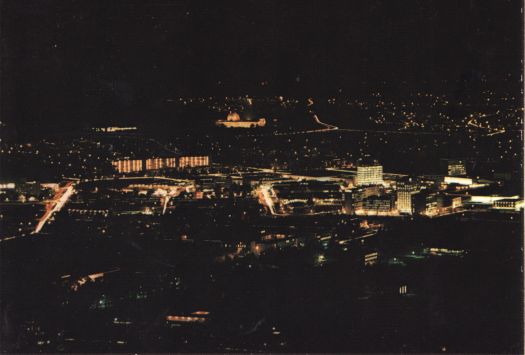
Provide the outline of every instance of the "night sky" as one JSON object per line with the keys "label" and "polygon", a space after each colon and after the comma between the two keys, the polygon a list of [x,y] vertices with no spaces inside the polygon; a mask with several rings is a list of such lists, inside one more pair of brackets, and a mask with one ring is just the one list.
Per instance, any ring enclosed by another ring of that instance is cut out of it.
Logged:
{"label": "night sky", "polygon": [[2,0],[2,118],[21,129],[46,120],[57,123],[69,120],[85,120],[88,114],[108,115],[123,110],[139,109],[145,112],[167,97],[182,95],[329,95],[341,89],[351,94],[385,85],[392,87],[403,84],[416,88],[426,85],[437,88],[444,87],[443,80],[462,81],[475,88],[480,79],[499,83],[510,73],[518,80],[521,71],[522,37],[521,1],[486,0],[384,1],[180,1],[88,1]]}

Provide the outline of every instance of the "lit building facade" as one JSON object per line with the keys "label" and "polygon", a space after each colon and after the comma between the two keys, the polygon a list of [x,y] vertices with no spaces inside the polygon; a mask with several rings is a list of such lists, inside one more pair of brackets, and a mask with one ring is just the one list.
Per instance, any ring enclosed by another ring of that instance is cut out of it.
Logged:
{"label": "lit building facade", "polygon": [[503,199],[494,201],[493,205],[493,209],[502,210],[519,211],[519,210],[524,208],[524,201],[520,199],[516,199],[506,198],[508,199]]}
{"label": "lit building facade", "polygon": [[362,164],[357,166],[356,186],[379,185],[383,185],[383,167],[379,164]]}
{"label": "lit building facade", "polygon": [[467,174],[465,162],[462,160],[449,160],[447,163],[447,175],[450,176],[464,176]]}
{"label": "lit building facade", "polygon": [[454,210],[454,209],[462,206],[462,200],[461,196],[453,196],[440,193],[439,192],[436,196],[437,206],[439,210],[444,210],[449,209]]}
{"label": "lit building facade", "polygon": [[448,176],[444,177],[444,183],[447,184],[467,185],[472,185],[473,183],[473,179],[471,178],[461,177]]}
{"label": "lit building facade", "polygon": [[178,167],[180,168],[195,167],[199,167],[208,166],[209,164],[209,157],[207,156],[183,156],[179,158],[179,163]]}
{"label": "lit building facade", "polygon": [[180,168],[209,166],[209,156],[184,156],[182,157],[153,158],[143,159],[125,159],[113,161],[112,164],[118,173],[127,173],[157,170],[168,168]]}
{"label": "lit building facade", "polygon": [[370,197],[376,196],[380,196],[382,192],[382,186],[374,185],[350,189],[343,191],[343,212],[349,214],[353,214],[357,210],[363,210],[363,201]]}
{"label": "lit building facade", "polygon": [[409,191],[406,190],[402,191],[398,191],[397,194],[397,208],[400,214],[408,214],[412,215],[414,212],[414,195],[418,192],[416,191]]}
{"label": "lit building facade", "polygon": [[15,183],[1,183],[0,185],[0,189],[14,189],[15,187]]}
{"label": "lit building facade", "polygon": [[379,255],[378,252],[372,252],[364,255],[364,265],[367,266],[372,266],[377,264]]}
{"label": "lit building facade", "polygon": [[165,167],[165,159],[161,158],[149,158],[151,159],[146,159],[145,164],[146,170],[156,170],[161,169]]}
{"label": "lit building facade", "polygon": [[266,124],[266,118],[261,118],[256,121],[241,120],[239,114],[235,112],[230,112],[227,116],[227,120],[217,120],[216,125],[225,127],[230,128],[247,128],[264,127]]}
{"label": "lit building facade", "polygon": [[113,161],[112,164],[117,171],[117,172],[122,173],[139,172],[143,170],[143,161],[139,159],[124,159],[126,160],[121,160]]}
{"label": "lit building facade", "polygon": [[366,214],[385,214],[389,213],[393,211],[395,207],[395,202],[393,196],[386,195],[384,196],[372,196],[363,200],[362,211]]}
{"label": "lit building facade", "polygon": [[397,208],[399,213],[412,215],[415,211],[415,206],[414,195],[419,192],[419,186],[410,179],[406,181],[401,181],[397,183]]}
{"label": "lit building facade", "polygon": [[177,166],[177,162],[175,157],[170,157],[172,158],[166,158],[164,159],[165,165],[165,167],[170,168],[176,168]]}

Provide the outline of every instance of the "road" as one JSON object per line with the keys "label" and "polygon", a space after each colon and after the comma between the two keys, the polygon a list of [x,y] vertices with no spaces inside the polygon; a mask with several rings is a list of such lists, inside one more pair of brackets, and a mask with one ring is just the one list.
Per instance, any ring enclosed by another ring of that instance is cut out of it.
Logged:
{"label": "road", "polygon": [[339,127],[325,123],[321,121],[320,120],[317,115],[318,114],[314,114],[313,117],[315,122],[325,127],[327,131],[328,130],[338,130],[339,128]]}
{"label": "road", "polygon": [[[324,122],[320,120],[317,114],[310,112],[313,116],[314,122],[324,127],[325,128],[312,129],[299,131],[281,132],[277,132],[269,134],[255,134],[241,135],[244,137],[253,137],[276,136],[288,136],[308,134],[322,133],[329,132],[341,132],[364,133],[377,133],[394,134],[398,134],[431,135],[442,135],[446,133],[442,132],[420,131],[383,130],[365,129],[360,129],[342,128]],[[499,131],[495,134],[503,132]]]}
{"label": "road", "polygon": [[[478,123],[477,123],[475,118],[470,118],[467,123],[467,125],[480,129],[487,131],[491,131],[486,135],[488,136],[492,136],[497,134],[506,133],[505,128],[495,129],[497,128],[492,128],[489,126],[486,127]],[[490,116],[494,116],[492,115],[488,115]],[[483,117],[489,117],[485,116]]]}
{"label": "road", "polygon": [[42,229],[48,220],[52,217],[54,213],[60,211],[67,202],[71,196],[74,192],[74,187],[73,182],[69,182],[63,187],[58,189],[53,199],[46,203],[46,210],[43,216],[39,220],[34,231],[30,234],[38,234]]}
{"label": "road", "polygon": [[270,195],[271,185],[264,184],[259,186],[258,191],[257,191],[260,203],[266,206],[269,210],[272,215],[281,215],[277,213],[276,213],[274,204],[273,200]]}
{"label": "road", "polygon": [[165,214],[168,208],[168,204],[171,198],[175,198],[179,196],[182,192],[186,190],[186,186],[181,186],[183,187],[177,187],[174,189],[167,190],[165,195],[161,196],[162,214],[163,215]]}
{"label": "road", "polygon": [[179,179],[167,177],[155,176],[129,176],[127,177],[103,177],[99,178],[89,179],[82,180],[82,182],[86,182],[107,181],[130,180],[140,180],[149,179],[163,181],[167,181],[177,183],[192,183],[192,181],[191,180],[183,179]]}

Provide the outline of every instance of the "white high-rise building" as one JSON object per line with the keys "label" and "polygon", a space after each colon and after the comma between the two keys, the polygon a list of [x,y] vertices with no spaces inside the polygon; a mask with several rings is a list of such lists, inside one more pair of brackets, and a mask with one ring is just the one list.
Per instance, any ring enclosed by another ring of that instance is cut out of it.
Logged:
{"label": "white high-rise building", "polygon": [[398,189],[397,194],[397,208],[399,212],[399,213],[406,214],[413,214],[414,210],[414,199],[414,195],[418,193],[418,191],[401,190],[400,192]]}
{"label": "white high-rise building", "polygon": [[380,185],[384,183],[383,178],[383,167],[379,164],[375,163],[373,164],[361,164],[357,166],[356,186]]}
{"label": "white high-rise building", "polygon": [[414,195],[419,192],[419,187],[410,180],[405,182],[398,182],[397,187],[397,208],[399,213],[406,214],[410,214],[410,215],[414,213]]}

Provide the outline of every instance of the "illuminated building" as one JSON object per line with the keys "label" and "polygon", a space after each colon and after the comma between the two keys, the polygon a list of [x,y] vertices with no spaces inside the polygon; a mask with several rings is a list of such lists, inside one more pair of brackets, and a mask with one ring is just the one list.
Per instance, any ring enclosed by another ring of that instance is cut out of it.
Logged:
{"label": "illuminated building", "polygon": [[462,206],[462,200],[461,196],[453,196],[440,193],[436,195],[437,206],[439,210],[454,209],[458,207]]}
{"label": "illuminated building", "polygon": [[511,196],[489,195],[466,195],[463,204],[470,209],[481,209],[486,210],[491,208],[494,209],[496,201],[508,199],[511,200],[515,200],[519,199],[519,196]]}
{"label": "illuminated building", "polygon": [[42,183],[41,186],[42,188],[46,188],[51,189],[55,191],[59,189],[59,187],[60,187],[58,183]]}
{"label": "illuminated building", "polygon": [[406,191],[398,191],[397,194],[397,208],[399,212],[399,213],[406,214],[410,214],[410,215],[414,213],[414,197],[417,193],[417,191],[408,191],[404,190]]}
{"label": "illuminated building", "polygon": [[[149,171],[154,170],[158,170],[166,168],[177,168],[177,157],[165,157],[164,158],[160,158],[134,159],[126,159],[113,161],[112,164],[119,173],[139,172],[144,170]],[[191,166],[205,166],[209,164],[208,157],[181,157],[180,159],[181,167]]]}
{"label": "illuminated building", "polygon": [[371,185],[369,186],[361,187],[348,190],[344,191],[343,202],[343,212],[349,214],[353,214],[357,210],[362,210],[363,204],[364,199],[374,196],[379,196],[381,186],[375,185]]}
{"label": "illuminated building", "polygon": [[179,158],[179,162],[178,166],[179,168],[194,167],[199,167],[208,166],[209,164],[209,157],[207,156],[183,156]]}
{"label": "illuminated building", "polygon": [[390,213],[395,207],[395,201],[393,197],[394,196],[387,195],[383,196],[372,196],[363,200],[363,205],[362,209],[365,214],[379,214]]}
{"label": "illuminated building", "polygon": [[161,158],[151,158],[146,160],[145,162],[146,170],[155,170],[162,169],[165,165],[165,159]]}
{"label": "illuminated building", "polygon": [[462,205],[462,198],[458,196],[459,197],[456,197],[452,198],[452,203],[451,205],[452,209],[463,206]]}
{"label": "illuminated building", "polygon": [[436,214],[438,205],[435,193],[431,195],[427,189],[420,190],[419,186],[416,187],[408,185],[403,186],[405,187],[398,188],[397,195],[397,211],[402,214],[414,215],[415,214]]}
{"label": "illuminated building", "polygon": [[237,122],[240,121],[240,117],[238,113],[234,112],[230,112],[227,116],[227,121]]}
{"label": "illuminated building", "polygon": [[130,160],[132,159],[124,159],[126,160],[121,160],[113,161],[112,164],[119,173],[139,172],[143,170],[143,161],[138,159]]}
{"label": "illuminated building", "polygon": [[173,157],[169,157],[167,158],[150,158],[145,160],[145,169],[148,170],[157,170],[165,168],[176,168],[177,164],[177,158]]}
{"label": "illuminated building", "polygon": [[347,214],[353,214],[357,206],[358,201],[362,201],[362,199],[361,194],[356,190],[358,189],[350,189],[352,190],[348,190],[344,191],[343,196],[343,212]]}
{"label": "illuminated building", "polygon": [[461,256],[465,254],[465,250],[457,249],[440,248],[434,247],[430,247],[432,248],[427,248],[423,249],[423,253],[426,254],[441,256],[443,255],[456,256]]}
{"label": "illuminated building", "polygon": [[378,252],[370,252],[372,253],[365,254],[364,257],[364,265],[367,266],[372,266],[378,263]]}
{"label": "illuminated building", "polygon": [[329,212],[340,213],[343,200],[343,194],[340,185],[332,182],[309,180],[311,181],[291,182],[283,182],[275,183],[272,187],[278,197],[281,207],[290,213],[308,213]]}
{"label": "illuminated building", "polygon": [[472,185],[473,183],[473,179],[471,178],[459,177],[449,176],[445,176],[444,179],[445,184],[449,184],[468,185]]}
{"label": "illuminated building", "polygon": [[371,164],[361,164],[357,166],[356,186],[379,185],[383,185],[383,168],[380,164],[375,163]]}
{"label": "illuminated building", "polygon": [[503,198],[505,199],[495,200],[493,204],[493,209],[500,210],[519,211],[519,210],[524,208],[524,201],[520,199]]}
{"label": "illuminated building", "polygon": [[266,124],[266,118],[261,118],[256,121],[241,120],[239,114],[235,112],[230,112],[228,115],[226,120],[217,120],[216,125],[225,127],[230,128],[247,128],[264,127]]}
{"label": "illuminated building", "polygon": [[447,163],[447,175],[452,176],[465,176],[467,172],[466,171],[465,162],[461,160],[449,160]]}
{"label": "illuminated building", "polygon": [[510,199],[515,200],[519,199],[519,196],[502,196],[494,195],[490,196],[476,195],[471,195],[470,198],[469,203],[479,204],[492,205],[497,201],[499,200]]}
{"label": "illuminated building", "polygon": [[368,186],[367,186],[359,188],[363,193],[363,198],[367,198],[373,196],[380,196],[383,189],[383,186],[381,185],[370,185]]}
{"label": "illuminated building", "polygon": [[414,195],[419,192],[419,186],[410,179],[406,181],[401,181],[397,183],[397,208],[399,213],[408,214],[412,215],[415,211],[415,206]]}
{"label": "illuminated building", "polygon": [[176,168],[177,165],[176,158],[172,157],[173,158],[165,158],[165,166],[168,168]]}
{"label": "illuminated building", "polygon": [[[428,216],[433,216],[437,215],[439,211],[438,208],[438,204],[437,195],[435,194],[427,194],[424,192],[419,193],[417,196],[421,195],[420,206],[421,206],[423,210],[421,211],[418,210],[417,212]],[[416,205],[416,209],[418,207],[417,203]]]}

